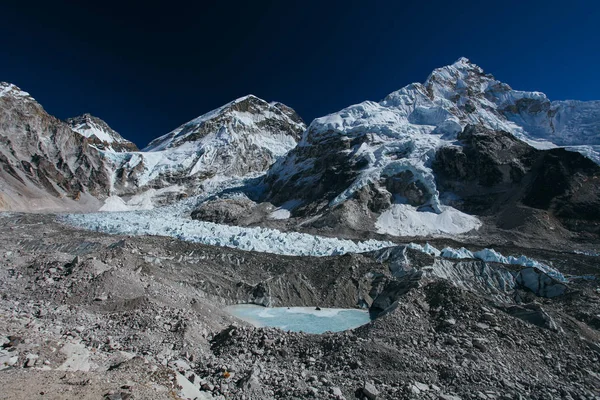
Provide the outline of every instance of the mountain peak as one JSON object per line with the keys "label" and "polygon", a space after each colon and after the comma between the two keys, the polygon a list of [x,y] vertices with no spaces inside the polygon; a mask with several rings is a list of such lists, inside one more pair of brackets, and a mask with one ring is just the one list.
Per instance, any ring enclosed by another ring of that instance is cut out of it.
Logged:
{"label": "mountain peak", "polygon": [[[146,147],[143,151],[159,151],[180,146],[185,143],[200,141],[210,134],[217,132],[223,132],[252,133],[257,135],[261,133],[276,134],[280,130],[286,134],[293,132],[292,136],[293,140],[298,140],[306,127],[302,120],[293,109],[280,103],[271,103],[250,94],[239,98],[200,116],[182,125],[173,131],[154,140]],[[281,129],[277,127],[286,127]]]}
{"label": "mountain peak", "polygon": [[72,130],[84,136],[92,141],[98,148],[102,150],[119,152],[134,151],[138,150],[137,146],[133,143],[123,138],[119,133],[114,130],[103,120],[89,113],[85,113],[79,116],[67,119],[66,121],[70,126]]}
{"label": "mountain peak", "polygon": [[[482,68],[475,64],[465,57],[461,57],[452,64],[435,69],[426,80],[425,86],[436,81],[456,81],[459,79],[465,79],[473,75],[477,76],[486,75]],[[492,79],[494,78],[490,75]]]}
{"label": "mountain peak", "polygon": [[234,104],[237,103],[250,100],[257,100],[265,102],[267,102],[252,94],[247,94],[249,95],[242,96],[231,102],[232,103]]}
{"label": "mountain peak", "polygon": [[20,98],[26,98],[33,99],[29,93],[22,90],[14,84],[0,81],[0,97],[9,96]]}
{"label": "mountain peak", "polygon": [[455,61],[452,65],[457,66],[463,66],[474,65],[468,58],[464,57],[461,57]]}

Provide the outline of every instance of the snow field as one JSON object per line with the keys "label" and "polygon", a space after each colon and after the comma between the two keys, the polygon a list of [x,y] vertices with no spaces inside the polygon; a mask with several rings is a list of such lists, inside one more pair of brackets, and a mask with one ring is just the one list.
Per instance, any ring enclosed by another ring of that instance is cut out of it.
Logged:
{"label": "snow field", "polygon": [[440,206],[441,213],[427,212],[418,211],[417,208],[407,204],[393,204],[391,208],[383,212],[378,218],[376,222],[376,227],[379,233],[397,236],[423,236],[434,235],[457,234],[465,233],[472,230],[477,229],[481,226],[481,222],[476,217],[463,213],[458,210],[448,206]]}

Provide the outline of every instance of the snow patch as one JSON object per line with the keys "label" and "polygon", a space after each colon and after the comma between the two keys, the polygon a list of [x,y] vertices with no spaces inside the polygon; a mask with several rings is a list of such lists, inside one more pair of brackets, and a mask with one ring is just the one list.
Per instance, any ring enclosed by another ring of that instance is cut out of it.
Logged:
{"label": "snow patch", "polygon": [[105,200],[104,204],[99,211],[111,212],[128,211],[131,210],[126,203],[121,197],[117,196],[110,196]]}
{"label": "snow patch", "polygon": [[482,225],[480,220],[475,217],[464,213],[452,207],[441,205],[439,215],[433,212],[419,211],[417,208],[407,204],[393,204],[390,209],[383,212],[378,218],[376,222],[377,233],[388,234],[395,236],[434,236],[465,233],[478,228]]}
{"label": "snow patch", "polygon": [[215,398],[212,395],[205,391],[201,391],[184,376],[178,372],[175,372],[176,378],[177,383],[181,388],[178,393],[179,397],[186,400],[210,400]]}
{"label": "snow patch", "polygon": [[270,213],[268,218],[271,219],[276,220],[280,220],[289,219],[291,215],[290,211],[285,209],[278,209]]}
{"label": "snow patch", "polygon": [[134,195],[127,201],[121,197],[114,195],[109,197],[105,200],[104,205],[98,210],[104,212],[118,212],[142,210],[150,210],[156,207],[157,198],[165,194],[182,192],[184,188],[181,186],[175,185],[160,189],[150,189],[141,193]]}

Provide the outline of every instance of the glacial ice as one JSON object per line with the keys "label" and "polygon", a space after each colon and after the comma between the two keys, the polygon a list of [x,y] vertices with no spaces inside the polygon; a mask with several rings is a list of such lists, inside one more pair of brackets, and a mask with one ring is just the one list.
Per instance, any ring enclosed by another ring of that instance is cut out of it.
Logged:
{"label": "glacial ice", "polygon": [[394,245],[390,242],[371,240],[360,242],[356,242],[349,240],[323,237],[295,232],[283,232],[273,229],[254,227],[241,227],[224,225],[203,221],[198,221],[179,216],[169,216],[159,213],[154,213],[152,211],[146,212],[141,211],[127,212],[80,214],[73,214],[63,217],[66,222],[73,225],[101,232],[117,234],[170,236],[179,239],[211,245],[237,248],[242,250],[301,256],[322,256],[366,252]]}
{"label": "glacial ice", "polygon": [[[344,239],[325,237],[295,232],[283,232],[275,229],[256,227],[244,227],[225,225],[190,219],[190,212],[201,202],[216,194],[225,192],[229,189],[246,185],[252,181],[244,178],[235,179],[216,177],[205,182],[204,194],[183,200],[168,206],[146,210],[106,213],[66,214],[59,217],[59,221],[75,227],[112,234],[147,235],[169,236],[175,238],[209,245],[229,247],[244,250],[296,256],[326,256],[367,252],[398,245],[388,241],[369,240],[361,242]],[[560,272],[549,266],[524,256],[516,257],[506,257],[492,249],[484,249],[473,253],[465,248],[455,249],[447,247],[441,251],[428,243],[424,245],[409,242],[408,247],[436,256],[458,259],[478,259],[489,262],[496,262],[538,268],[554,278],[563,281],[568,281]],[[282,209],[291,209],[299,203],[290,200]]]}
{"label": "glacial ice", "polygon": [[[107,213],[69,214],[59,217],[64,223],[77,227],[112,234],[147,235],[171,236],[175,238],[209,245],[229,247],[244,250],[296,256],[325,256],[367,252],[397,245],[388,241],[369,240],[361,242],[344,239],[325,237],[295,232],[283,232],[275,229],[256,227],[244,227],[225,225],[202,221],[192,220],[188,215],[190,207],[196,203],[196,199],[189,199],[175,205],[151,210]],[[551,267],[525,256],[516,257],[512,256],[506,257],[492,249],[484,249],[474,253],[464,248],[454,249],[449,247],[439,250],[429,244],[422,245],[410,243],[408,247],[436,256],[455,259],[478,259],[488,262],[495,262],[536,268],[560,281],[567,281],[563,274]],[[215,181],[212,193],[224,187]]]}

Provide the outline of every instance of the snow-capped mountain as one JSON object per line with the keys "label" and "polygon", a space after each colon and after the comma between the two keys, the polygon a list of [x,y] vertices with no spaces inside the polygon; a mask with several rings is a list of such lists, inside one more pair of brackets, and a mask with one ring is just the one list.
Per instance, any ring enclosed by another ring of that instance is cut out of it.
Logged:
{"label": "snow-capped mountain", "polygon": [[75,132],[64,122],[48,114],[31,96],[14,85],[1,82],[0,90],[0,209],[27,210],[93,209],[99,207],[98,199],[109,195],[110,175],[103,160],[102,153],[92,146],[87,138]]}
{"label": "snow-capped mountain", "polygon": [[298,139],[306,127],[300,117],[291,109],[279,103],[270,104],[254,96],[250,95],[238,99],[186,123],[169,133],[154,140],[141,152],[113,154],[112,158],[116,164],[115,187],[131,188],[154,187],[164,187],[170,185],[182,185],[187,192],[195,190],[203,179],[218,177],[239,177],[263,172],[279,158],[295,147]]}
{"label": "snow-capped mountain", "polygon": [[[546,149],[562,146],[579,151],[596,161],[600,161],[600,102],[549,101],[543,93],[515,91],[463,57],[453,64],[433,71],[424,84],[414,83],[392,93],[380,102],[366,101],[313,121],[304,134],[298,146],[270,169],[265,180],[269,189],[264,199],[277,205],[293,204],[292,215],[301,217],[320,216],[321,224],[347,224],[359,229],[402,235],[419,235],[431,233],[456,234],[478,228],[482,224],[478,219],[450,206],[457,193],[441,192],[433,164],[440,149],[450,146],[462,147],[461,134],[470,125],[491,133],[504,132],[537,148]],[[508,152],[499,156],[496,167],[502,171],[505,158],[520,158],[499,146],[498,151]],[[587,176],[596,178],[597,168],[586,166]],[[569,170],[567,180],[571,183],[575,168]],[[559,154],[560,164],[567,162],[563,152]],[[522,177],[532,169],[522,165]],[[574,164],[585,164],[581,156]]]}
{"label": "snow-capped mountain", "polygon": [[[159,151],[180,146],[188,142],[195,142],[201,144],[206,144],[217,141],[224,141],[246,140],[251,145],[259,145],[271,150],[274,155],[283,155],[293,147],[307,126],[294,110],[278,102],[269,103],[253,95],[248,95],[237,99],[188,122],[169,133],[154,140],[143,151]],[[235,136],[238,131],[243,131],[245,138]]]}
{"label": "snow-capped mountain", "polygon": [[106,122],[101,119],[87,113],[80,116],[67,119],[66,122],[70,125],[72,130],[84,136],[90,140],[92,144],[101,150],[119,152],[130,152],[139,150],[135,144],[124,138],[117,132],[112,129]]}
{"label": "snow-capped mountain", "polygon": [[147,151],[142,152],[112,129],[103,121],[88,114],[64,122],[47,114],[42,107],[27,93],[8,83],[1,83],[0,88],[0,182],[2,189],[0,209],[23,210],[62,210],[67,209],[90,210],[120,210],[146,208],[174,201],[187,195],[201,192],[207,180],[219,181],[255,175],[263,172],[274,162],[294,147],[305,127],[303,121],[291,108],[279,103],[268,103],[253,96],[243,97],[183,125],[174,131],[152,142]]}

